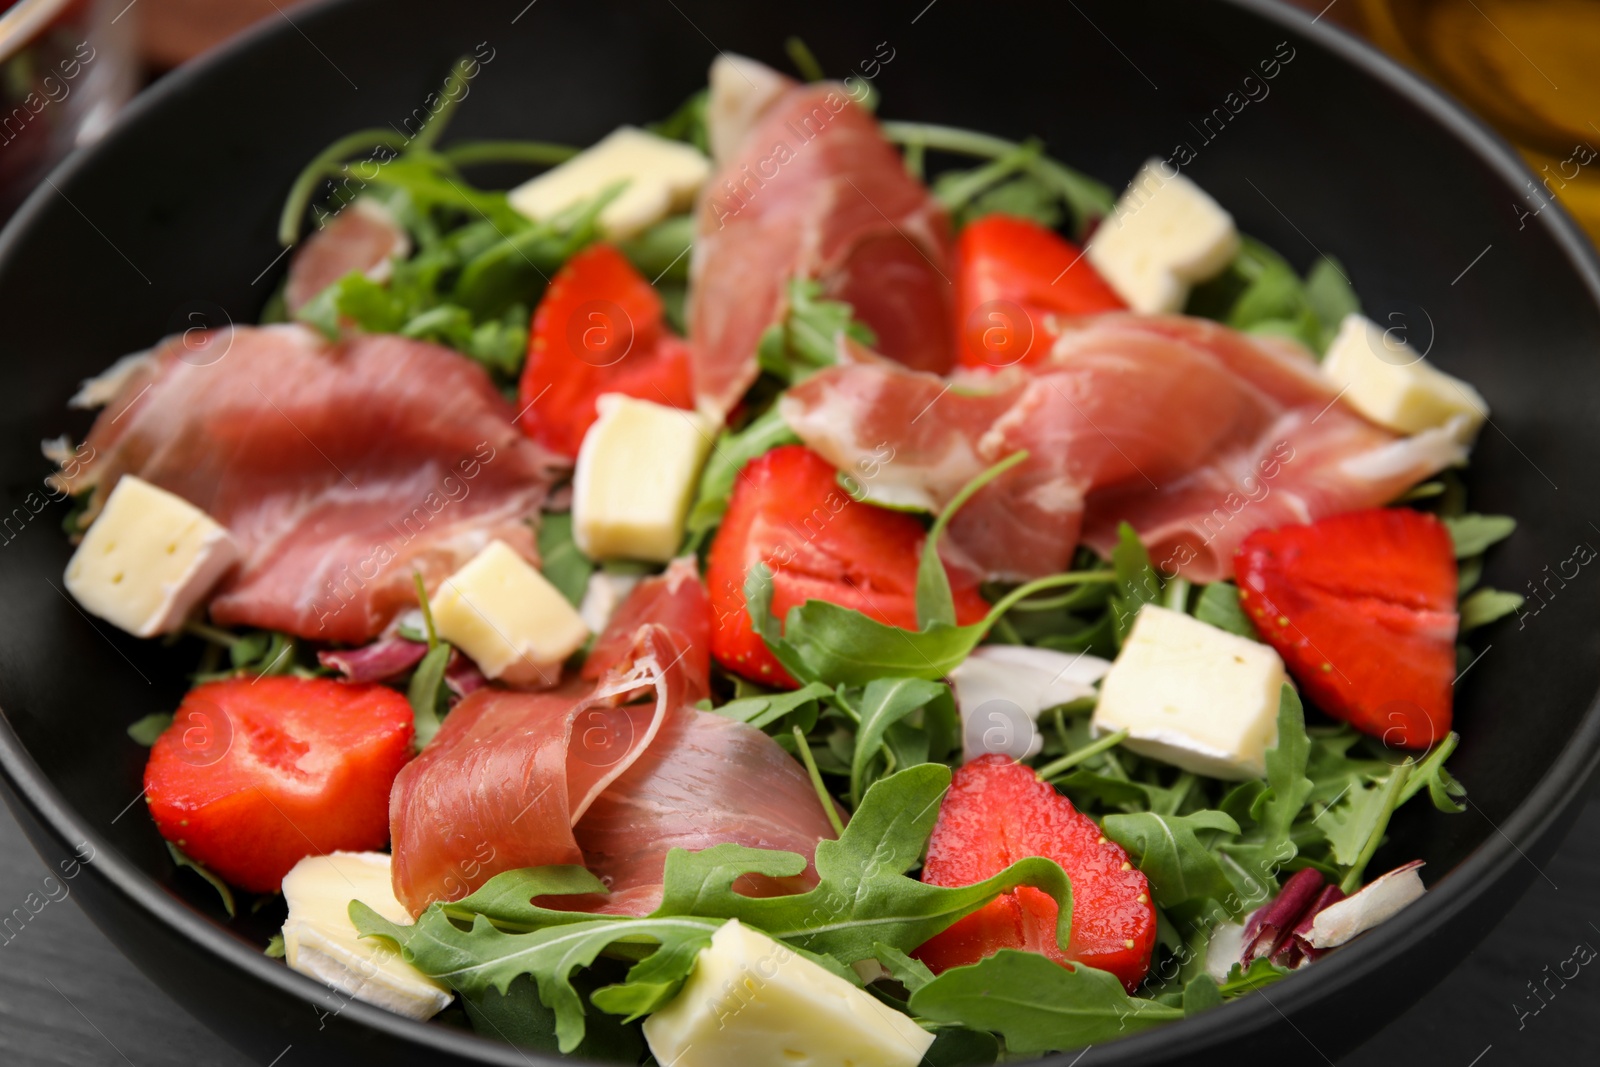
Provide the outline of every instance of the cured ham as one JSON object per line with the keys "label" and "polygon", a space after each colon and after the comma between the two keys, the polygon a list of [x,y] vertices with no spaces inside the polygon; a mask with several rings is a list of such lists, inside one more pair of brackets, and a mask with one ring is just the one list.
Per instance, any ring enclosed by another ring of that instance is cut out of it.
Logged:
{"label": "cured ham", "polygon": [[326,288],[352,272],[359,272],[376,282],[386,282],[392,273],[393,262],[410,256],[411,246],[409,236],[386,207],[377,201],[364,197],[356,200],[302,243],[291,259],[284,294],[286,308],[292,316]]}
{"label": "cured ham", "polygon": [[1416,482],[1464,458],[1465,449],[1449,429],[1401,438],[1362,419],[1342,403],[1303,350],[1287,343],[1251,338],[1204,320],[1106,315],[1077,321],[1040,365],[948,380],[867,360],[827,369],[791,390],[783,402],[782,415],[807,444],[846,470],[887,443],[895,454],[866,490],[877,501],[939,510],[971,478],[1007,455],[1026,448],[1030,459],[974,496],[949,526],[950,548],[993,578],[1019,581],[1068,569],[1080,539],[1105,554],[1115,544],[1119,522],[1132,522],[1163,572],[1209,582],[1227,576],[1233,549],[1254,529],[1385,503]]}
{"label": "cured ham", "polygon": [[[553,905],[644,915],[658,904],[665,857],[673,846],[698,849],[725,842],[793,851],[809,857],[831,828],[803,769],[761,730],[689,706],[691,676],[683,633],[649,621],[636,631],[631,652],[595,684],[579,679],[549,692],[519,693],[487,688],[469,695],[451,712],[433,743],[397,777],[390,806],[395,894],[416,914],[435,900],[458,900],[501,871],[546,864],[585,864],[614,890],[610,895],[552,901]],[[741,888],[756,893],[786,891],[815,884],[810,873],[789,880],[750,879]],[[624,703],[644,693],[645,703]]]}
{"label": "cured ham", "polygon": [[691,704],[710,695],[710,648],[713,604],[699,575],[697,560],[691,556],[674,560],[662,574],[643,580],[631,591],[594,644],[583,666],[582,677],[599,680],[632,653],[636,633],[644,623],[664,625],[675,650],[674,660],[681,660],[685,684],[685,700]]}
{"label": "cured ham", "polygon": [[819,279],[827,295],[853,304],[856,315],[876,332],[881,352],[909,366],[943,373],[954,363],[948,264],[951,244],[948,220],[927,189],[909,175],[872,116],[853,102],[838,82],[791,86],[764,107],[736,150],[719,151],[719,170],[701,193],[691,273],[691,335],[696,406],[720,418],[735,405],[758,374],[755,353],[761,333],[785,314],[785,291],[792,278]]}
{"label": "cured ham", "polygon": [[537,558],[529,519],[537,514],[559,463],[513,427],[513,411],[477,364],[440,346],[393,336],[362,336],[337,346],[300,325],[228,330],[171,339],[127,377],[88,435],[93,460],[59,479],[74,495],[93,488],[97,507],[121,475],[129,472],[181,496],[226,526],[241,546],[242,562],[210,604],[217,623],[270,628],[312,639],[360,644],[379,634],[399,611],[415,606],[413,572],[420,572],[431,589],[493,539],[504,540],[531,561]]}

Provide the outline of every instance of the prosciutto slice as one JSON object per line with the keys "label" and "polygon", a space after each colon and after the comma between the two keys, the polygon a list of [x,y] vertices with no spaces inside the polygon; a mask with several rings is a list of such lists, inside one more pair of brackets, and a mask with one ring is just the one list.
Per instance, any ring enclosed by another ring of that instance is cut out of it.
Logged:
{"label": "prosciutto slice", "polygon": [[786,420],[808,445],[845,469],[889,444],[895,456],[866,488],[879,501],[940,510],[966,481],[1009,454],[1027,448],[1029,459],[974,496],[949,526],[951,548],[993,579],[1024,580],[1068,569],[1080,539],[1105,554],[1115,543],[1120,522],[1132,522],[1163,572],[1206,582],[1227,576],[1234,549],[1252,530],[1385,503],[1416,482],[1465,457],[1464,446],[1448,428],[1403,439],[1368,422],[1342,403],[1303,350],[1285,342],[1251,338],[1205,320],[1106,315],[1076,321],[1039,366],[953,381],[864,360],[827,369],[790,390],[781,407]]}
{"label": "prosciutto slice", "polygon": [[[757,89],[759,114],[735,150],[719,144],[717,172],[701,193],[691,273],[691,337],[697,406],[715,416],[725,416],[758,375],[755,352],[762,332],[785,314],[787,284],[795,277],[819,279],[828,295],[852,303],[857,316],[875,330],[881,352],[909,366],[943,373],[954,361],[950,335],[949,224],[927,189],[907,174],[900,156],[883,136],[874,118],[851,100],[841,84],[790,85],[772,101]],[[730,105],[723,131],[740,128],[746,114]],[[724,70],[724,82],[737,74]]]}
{"label": "prosciutto slice", "polygon": [[[701,849],[724,842],[796,852],[811,860],[817,841],[831,835],[831,824],[801,766],[760,729],[693,708],[691,701],[709,692],[710,601],[689,560],[678,560],[664,574],[641,583],[594,649],[611,660],[597,680],[576,679],[556,690],[529,694],[486,688],[469,695],[450,713],[435,740],[395,780],[390,809],[396,896],[417,914],[432,901],[459,899],[501,871],[546,864],[584,864],[609,886],[609,894],[548,899],[548,906],[609,913],[646,914],[659,906],[666,855],[672,848]],[[792,879],[745,877],[737,888],[753,895],[800,891],[816,883],[810,866]],[[632,625],[626,649],[622,629]]]}
{"label": "prosciutto slice", "polygon": [[291,259],[284,294],[287,309],[291,316],[326,288],[352,272],[361,272],[376,283],[388,282],[394,261],[408,257],[411,249],[409,236],[385,206],[369,198],[360,198],[305,240]]}
{"label": "prosciutto slice", "polygon": [[130,472],[182,497],[227,526],[242,548],[242,562],[210,604],[218,624],[266,627],[313,639],[360,644],[379,634],[397,613],[416,604],[412,573],[420,572],[431,589],[493,539],[502,539],[531,561],[537,558],[530,526],[555,476],[558,461],[515,430],[512,410],[477,364],[443,347],[393,336],[366,336],[336,346],[300,325],[232,329],[168,340],[125,380],[88,435],[94,459],[61,482],[74,494],[94,489],[96,507],[120,476]]}

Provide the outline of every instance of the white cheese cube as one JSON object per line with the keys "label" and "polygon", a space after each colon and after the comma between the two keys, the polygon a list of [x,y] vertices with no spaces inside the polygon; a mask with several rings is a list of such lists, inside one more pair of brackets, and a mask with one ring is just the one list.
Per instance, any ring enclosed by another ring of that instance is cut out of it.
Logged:
{"label": "white cheese cube", "polygon": [[388,854],[337,852],[303,859],[284,877],[282,889],[289,911],[283,930],[286,963],[293,969],[328,984],[348,996],[417,1019],[427,1019],[451,1003],[453,993],[406,962],[396,947],[378,938],[361,938],[347,913],[351,900],[359,900],[391,922],[411,924],[412,916],[396,898],[391,884],[391,858]]}
{"label": "white cheese cube", "polygon": [[1144,165],[1117,203],[1111,216],[1102,221],[1086,248],[1086,257],[1131,309],[1143,313],[1178,313],[1184,308],[1191,286],[1219,274],[1239,252],[1239,236],[1231,215],[1182,173],[1163,174],[1171,165],[1154,158]]}
{"label": "white cheese cube", "polygon": [[445,581],[429,601],[438,635],[472,658],[487,677],[502,679],[511,685],[543,685],[558,678],[562,663],[586,641],[590,633],[575,609],[549,581],[503,541],[493,541]]}
{"label": "white cheese cube", "polygon": [[1141,608],[1121,651],[1104,680],[1092,724],[1098,735],[1128,729],[1125,748],[1203,776],[1241,780],[1265,775],[1265,751],[1276,744],[1278,708],[1286,671],[1278,654],[1268,646],[1222,630],[1177,611],[1148,604]]}
{"label": "white cheese cube", "polygon": [[934,1036],[873,996],[762,933],[731,920],[714,933],[711,945],[699,954],[693,973],[675,998],[643,1023],[646,1040],[658,1063],[675,1067],[752,1067],[764,1064],[791,1064],[797,1067],[918,1067]]}
{"label": "white cheese cube", "polygon": [[682,541],[684,523],[703,463],[713,441],[715,427],[704,415],[618,394],[604,394],[597,399],[598,418],[585,435],[579,451],[573,482],[573,529],[576,545],[593,560],[628,559],[665,563],[672,559]]}
{"label": "white cheese cube", "polygon": [[1108,662],[1097,657],[1023,646],[997,644],[978,647],[949,676],[962,722],[963,760],[968,761],[990,753],[1002,753],[1018,759],[1030,758],[1042,749],[1042,739],[1035,725],[1041,712],[1094,694],[1094,685],[1111,668]]}
{"label": "white cheese cube", "polygon": [[750,131],[770,107],[793,83],[785,76],[758,61],[738,54],[720,52],[708,71],[708,95],[705,118],[709,145],[715,161],[724,162],[736,152]]}
{"label": "white cheese cube", "polygon": [[1445,426],[1459,417],[1463,440],[1471,440],[1488,416],[1486,401],[1472,386],[1434,367],[1416,350],[1369,319],[1353,313],[1345,317],[1321,364],[1324,373],[1341,392],[1344,400],[1365,417],[1385,427],[1407,435]]}
{"label": "white cheese cube", "polygon": [[580,202],[597,197],[608,188],[625,180],[626,188],[602,210],[598,222],[606,236],[617,239],[633,236],[675,211],[687,208],[710,173],[710,161],[693,146],[661,137],[631,126],[624,126],[576,156],[511,190],[507,196],[513,209],[536,221],[546,221]]}
{"label": "white cheese cube", "polygon": [[131,475],[121,477],[69,563],[64,578],[66,588],[86,610],[135,635],[148,637],[178,629],[197,605],[239,558],[239,547],[227,529],[182,498]]}

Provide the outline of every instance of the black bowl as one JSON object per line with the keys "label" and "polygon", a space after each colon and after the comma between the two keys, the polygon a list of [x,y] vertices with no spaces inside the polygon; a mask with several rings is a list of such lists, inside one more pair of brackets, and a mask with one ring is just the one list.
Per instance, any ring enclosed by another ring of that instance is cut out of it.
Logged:
{"label": "black bowl", "polygon": [[[290,178],[315,151],[356,126],[404,126],[460,54],[490,54],[451,133],[456,137],[535,137],[586,144],[618,124],[657,118],[698,85],[719,47],[778,61],[787,34],[807,39],[827,69],[840,74],[893,50],[876,75],[885,114],[1045,138],[1057,155],[1114,184],[1152,154],[1193,153],[1186,169],[1257,235],[1305,266],[1319,250],[1340,258],[1374,319],[1401,327],[1442,366],[1478,384],[1495,411],[1469,474],[1475,505],[1521,518],[1518,533],[1492,556],[1487,582],[1531,594],[1529,611],[1482,634],[1457,704],[1463,743],[1453,765],[1471,791],[1469,812],[1454,817],[1407,809],[1377,865],[1423,855],[1433,892],[1385,927],[1282,984],[1201,1017],[1053,1063],[1223,1063],[1242,1052],[1333,1059],[1388,1022],[1457,963],[1538,873],[1600,751],[1600,601],[1575,545],[1600,542],[1589,508],[1600,487],[1600,277],[1592,251],[1559,207],[1547,207],[1512,152],[1435,91],[1343,34],[1263,2],[1080,1],[1072,5],[821,0],[789,5],[719,5],[685,0],[628,7],[557,0],[438,5],[425,0],[345,0],[290,15],[146,93],[108,139],[62,166],[0,236],[0,451],[7,500],[0,521],[0,758],[18,815],[48,863],[74,875],[83,908],[140,967],[239,1047],[265,1064],[293,1045],[295,1063],[540,1064],[560,1061],[349,1002],[260,954],[273,915],[222,922],[206,887],[175,869],[139,803],[144,751],[124,735],[129,722],[176,705],[195,650],[142,644],[82,615],[60,589],[68,551],[38,441],[87,426],[63,407],[79,379],[179,328],[253,319],[284,269],[273,226]],[[94,858],[71,867],[74,848]]]}

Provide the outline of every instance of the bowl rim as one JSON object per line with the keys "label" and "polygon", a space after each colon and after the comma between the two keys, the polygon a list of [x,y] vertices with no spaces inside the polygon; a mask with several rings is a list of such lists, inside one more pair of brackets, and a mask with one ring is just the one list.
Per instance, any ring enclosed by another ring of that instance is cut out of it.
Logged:
{"label": "bowl rim", "polygon": [[[1371,970],[1431,939],[1513,867],[1524,863],[1540,871],[1516,842],[1537,843],[1558,827],[1584,793],[1600,762],[1600,693],[1596,693],[1558,757],[1501,825],[1489,820],[1495,832],[1386,928],[1386,938],[1361,938],[1291,980],[1237,1001],[1229,1010],[1178,1021],[1106,1045],[1096,1063],[1134,1064],[1172,1043],[1182,1042],[1197,1052],[1284,1019],[1332,991],[1355,985]],[[0,769],[20,805],[67,850],[84,841],[96,850],[89,867],[99,880],[173,932],[249,976],[313,1007],[326,1003],[327,986],[286,967],[169,892],[108,843],[66,800],[34,761],[0,707]],[[1411,103],[1510,186],[1516,189],[1534,178],[1510,144],[1430,82],[1342,28],[1274,0],[1215,0],[1302,38]],[[426,1048],[504,1067],[583,1062],[574,1058],[538,1052],[462,1030],[421,1022],[351,999],[339,1011],[361,1027]],[[189,93],[192,85],[244,55],[303,31],[285,14],[287,25],[262,23],[169,74],[140,94],[125,110],[104,140],[135,136],[139,121]],[[1600,310],[1600,255],[1558,201],[1535,219],[1555,241]],[[46,207],[51,191],[94,163],[94,144],[74,151],[33,191],[0,233],[0,262],[5,261]],[[318,0],[293,12],[300,23],[331,17],[359,0]],[[1045,1056],[1036,1062],[1062,1067],[1082,1056],[1086,1049]]]}

